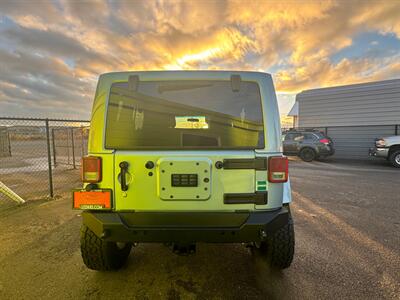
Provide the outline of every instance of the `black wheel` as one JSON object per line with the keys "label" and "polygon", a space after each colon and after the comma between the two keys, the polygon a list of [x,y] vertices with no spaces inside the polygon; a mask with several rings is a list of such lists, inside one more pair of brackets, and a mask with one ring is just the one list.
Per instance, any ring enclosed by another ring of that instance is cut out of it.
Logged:
{"label": "black wheel", "polygon": [[125,263],[129,255],[132,245],[124,243],[107,242],[103,240],[97,236],[86,226],[82,225],[80,234],[81,252],[82,257],[85,264],[89,269],[103,271],[116,270],[122,267]]}
{"label": "black wheel", "polygon": [[392,152],[389,157],[389,160],[394,167],[400,168],[400,150],[396,150]]}
{"label": "black wheel", "polygon": [[289,267],[293,261],[295,244],[294,226],[293,221],[290,214],[289,219],[287,224],[286,224],[269,237],[267,237],[267,240],[262,242],[257,245],[258,251],[267,261],[272,268],[280,269],[284,269]]}
{"label": "black wheel", "polygon": [[312,148],[307,147],[300,150],[299,157],[304,161],[309,162],[313,161],[316,157],[316,153],[315,152]]}

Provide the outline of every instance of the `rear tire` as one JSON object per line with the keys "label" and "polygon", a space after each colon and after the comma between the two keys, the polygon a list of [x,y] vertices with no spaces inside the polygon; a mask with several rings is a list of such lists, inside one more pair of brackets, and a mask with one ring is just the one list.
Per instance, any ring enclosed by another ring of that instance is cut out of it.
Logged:
{"label": "rear tire", "polygon": [[314,160],[316,158],[316,154],[314,150],[311,148],[307,147],[300,150],[302,151],[299,152],[299,156],[302,160],[306,162],[310,162]]}
{"label": "rear tire", "polygon": [[278,230],[265,241],[261,242],[258,246],[259,253],[266,259],[268,263],[272,268],[279,269],[284,269],[289,267],[293,261],[295,244],[294,224],[290,214],[289,216],[288,223],[286,224]]}
{"label": "rear tire", "polygon": [[394,167],[400,168],[400,150],[396,150],[392,152],[389,157],[389,160]]}
{"label": "rear tire", "polygon": [[84,264],[90,269],[94,270],[103,271],[116,270],[120,268],[125,264],[130,252],[132,245],[130,244],[124,244],[120,245],[114,242],[107,242],[95,235],[95,233],[89,229],[86,225],[82,225],[80,234],[81,252]]}

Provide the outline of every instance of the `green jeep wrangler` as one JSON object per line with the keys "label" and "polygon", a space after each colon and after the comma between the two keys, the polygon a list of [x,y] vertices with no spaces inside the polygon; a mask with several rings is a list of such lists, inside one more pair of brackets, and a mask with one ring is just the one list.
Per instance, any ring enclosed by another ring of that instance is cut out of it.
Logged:
{"label": "green jeep wrangler", "polygon": [[152,71],[148,72],[122,72],[105,74],[100,76],[93,106],[88,149],[88,156],[82,159],[82,180],[85,187],[73,191],[73,208],[82,210],[83,224],[81,230],[81,253],[86,267],[96,270],[113,270],[122,267],[126,261],[132,248],[137,243],[156,242],[165,243],[177,254],[187,254],[195,252],[197,242],[216,243],[242,243],[251,247],[273,267],[280,269],[290,267],[294,253],[294,229],[289,207],[291,193],[288,175],[288,159],[282,155],[280,120],[272,79],[269,74],[254,72],[218,71]]}

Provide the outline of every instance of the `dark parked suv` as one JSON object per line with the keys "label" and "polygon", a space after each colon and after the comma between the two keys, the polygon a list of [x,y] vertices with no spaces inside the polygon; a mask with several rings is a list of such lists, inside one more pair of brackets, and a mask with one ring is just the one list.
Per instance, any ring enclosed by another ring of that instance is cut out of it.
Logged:
{"label": "dark parked suv", "polygon": [[283,133],[283,151],[285,155],[297,155],[304,161],[310,162],[315,159],[323,159],[334,154],[335,150],[334,149],[332,140],[323,133],[319,131],[315,130],[290,130]]}

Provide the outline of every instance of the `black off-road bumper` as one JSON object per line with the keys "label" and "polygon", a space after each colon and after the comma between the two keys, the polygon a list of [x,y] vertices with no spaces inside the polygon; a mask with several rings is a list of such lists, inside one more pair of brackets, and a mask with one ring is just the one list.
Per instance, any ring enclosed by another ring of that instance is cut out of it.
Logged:
{"label": "black off-road bumper", "polygon": [[87,211],[83,212],[83,223],[87,226],[98,236],[107,241],[122,242],[208,242],[213,243],[248,242],[255,242],[263,240],[268,235],[287,224],[289,216],[289,211],[288,207],[283,207],[273,211],[263,211],[249,212],[245,211],[229,212],[125,212],[121,213],[111,212],[99,212]]}

